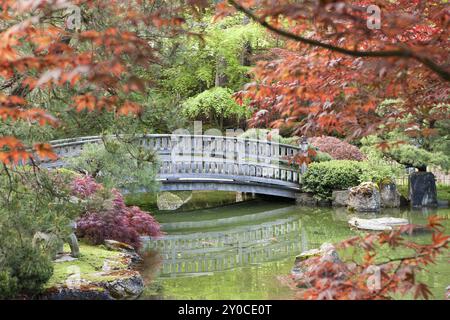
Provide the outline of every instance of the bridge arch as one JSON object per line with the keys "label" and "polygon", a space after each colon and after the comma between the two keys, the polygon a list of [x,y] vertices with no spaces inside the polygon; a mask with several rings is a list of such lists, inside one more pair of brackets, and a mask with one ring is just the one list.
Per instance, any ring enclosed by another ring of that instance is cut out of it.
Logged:
{"label": "bridge arch", "polygon": [[[135,137],[135,142],[141,146],[155,151],[158,155],[160,165],[157,176],[161,184],[161,191],[190,190],[215,190],[248,192],[279,196],[289,198],[295,198],[295,194],[299,191],[301,177],[298,167],[293,166],[288,163],[288,158],[301,151],[299,147],[292,146],[269,141],[220,136],[169,134],[151,134]],[[102,141],[100,136],[90,136],[71,139],[56,140],[51,142],[55,153],[59,156],[59,160],[43,163],[47,167],[65,167],[64,159],[79,155],[87,143],[98,143]]]}

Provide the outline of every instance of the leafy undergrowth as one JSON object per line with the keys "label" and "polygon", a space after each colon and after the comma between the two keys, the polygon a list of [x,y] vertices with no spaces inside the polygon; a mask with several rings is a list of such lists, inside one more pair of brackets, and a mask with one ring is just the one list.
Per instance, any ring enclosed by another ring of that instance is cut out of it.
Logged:
{"label": "leafy undergrowth", "polygon": [[[73,275],[79,270],[81,279],[84,279],[92,282],[101,281],[110,281],[120,277],[120,275],[97,275],[97,273],[102,271],[105,260],[114,261],[118,268],[127,268],[127,264],[122,259],[122,253],[115,251],[107,250],[103,245],[99,246],[94,246],[82,243],[80,243],[80,256],[77,260],[71,261],[54,263],[54,272],[52,276],[45,286],[47,289],[58,284],[63,284],[69,276]],[[69,245],[65,245],[64,250],[65,253],[70,253]]]}

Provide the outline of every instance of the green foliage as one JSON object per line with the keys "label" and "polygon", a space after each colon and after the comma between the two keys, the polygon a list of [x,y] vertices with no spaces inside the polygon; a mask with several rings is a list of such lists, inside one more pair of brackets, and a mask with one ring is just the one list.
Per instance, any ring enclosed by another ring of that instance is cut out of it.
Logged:
{"label": "green foliage", "polygon": [[450,202],[450,185],[447,185],[437,184],[437,198],[440,200],[446,201]]}
{"label": "green foliage", "polygon": [[[418,168],[424,168],[428,166],[436,166],[446,170],[450,170],[450,154],[446,153],[443,147],[446,145],[445,142],[439,143],[436,142],[432,145],[433,151],[429,151],[424,148],[420,147],[418,143],[414,146],[414,141],[407,137],[396,133],[391,133],[387,140],[389,142],[401,141],[403,143],[396,145],[392,145],[389,149],[382,150],[377,146],[381,142],[381,138],[374,136],[369,136],[362,139],[361,142],[363,145],[361,149],[367,156],[370,159],[388,159],[393,160],[401,164]],[[441,139],[446,140],[442,135]]]}
{"label": "green foliage", "polygon": [[298,146],[298,137],[284,137],[279,134],[278,130],[274,130],[257,128],[252,128],[247,130],[238,137],[246,139],[264,140],[268,140],[283,144]]}
{"label": "green foliage", "polygon": [[450,157],[442,152],[429,152],[422,148],[417,147],[409,144],[403,144],[388,151],[389,155],[393,158],[400,163],[414,167],[418,168],[422,168],[431,165],[440,167],[445,170],[450,170]]}
{"label": "green foliage", "polygon": [[7,249],[2,245],[0,253],[0,282],[0,299],[13,298],[20,294],[29,296],[33,296],[41,291],[44,285],[50,278],[53,272],[53,266],[51,261],[47,255],[34,248],[29,244],[21,246],[15,246]]}
{"label": "green foliage", "polygon": [[226,88],[216,87],[205,91],[192,98],[187,99],[183,105],[183,112],[190,118],[194,119],[200,116],[205,117],[212,121],[222,128],[224,119],[234,119],[238,120],[249,115],[249,111],[245,106],[241,106],[233,99],[231,90]]}
{"label": "green foliage", "polygon": [[313,193],[316,198],[323,199],[330,199],[333,190],[341,190],[358,185],[362,182],[369,181],[379,183],[384,179],[393,177],[395,172],[391,167],[383,163],[377,164],[365,161],[339,160],[332,160],[330,161],[313,163],[309,165],[308,169],[302,180],[302,187],[303,191]]}
{"label": "green foliage", "polygon": [[142,187],[150,191],[156,190],[157,184],[155,179],[157,162],[155,154],[150,150],[142,148],[136,144],[114,140],[104,140],[103,144],[90,144],[85,146],[82,152],[78,157],[68,158],[67,160],[69,167],[74,170],[87,173],[92,176],[100,183],[104,185],[107,189],[114,188],[125,189],[131,192],[139,191]]}
{"label": "green foliage", "polygon": [[80,212],[78,204],[72,202],[68,183],[71,173],[66,170],[60,174],[60,171],[47,171],[25,166],[13,168],[3,168],[0,175],[0,298],[11,298],[20,294],[33,295],[39,291],[52,274],[52,267],[49,257],[49,253],[32,247],[32,238],[37,231],[54,233],[57,237],[65,237],[71,232],[69,224]]}
{"label": "green foliage", "polygon": [[227,87],[235,91],[248,81],[247,74],[250,68],[242,64],[242,54],[247,44],[254,50],[260,50],[271,47],[273,42],[265,30],[256,23],[243,24],[243,15],[237,15],[233,17],[227,18],[215,23],[211,23],[211,17],[207,16],[199,23],[194,25],[193,32],[200,32],[205,36],[201,38],[191,37],[184,39],[166,41],[165,45],[167,53],[166,59],[172,63],[161,70],[162,76],[161,82],[166,91],[183,98],[191,97],[214,86],[217,69],[217,63],[222,59],[224,69],[220,71],[228,78]]}
{"label": "green foliage", "polygon": [[[19,290],[18,286],[18,282],[17,278],[12,276],[10,272],[6,270],[1,270],[0,273],[0,299],[4,299],[11,298],[16,296]],[[2,265],[2,269],[4,268]]]}
{"label": "green foliage", "polygon": [[316,155],[312,157],[312,161],[315,162],[324,162],[333,160],[333,157],[327,153],[326,152],[316,151]]}

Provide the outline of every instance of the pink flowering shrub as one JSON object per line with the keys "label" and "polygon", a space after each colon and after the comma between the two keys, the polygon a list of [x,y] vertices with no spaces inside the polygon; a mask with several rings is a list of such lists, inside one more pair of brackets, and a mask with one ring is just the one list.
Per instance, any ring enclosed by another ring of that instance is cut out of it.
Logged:
{"label": "pink flowering shrub", "polygon": [[[158,236],[162,234],[159,223],[148,213],[135,206],[131,207],[127,207],[124,201],[122,194],[116,190],[112,190],[112,199],[105,199],[105,205],[101,210],[90,212],[85,212],[77,221],[77,235],[86,239],[93,244],[102,244],[105,240],[110,239],[126,243],[137,249],[141,246],[140,236]],[[101,190],[102,186],[98,184],[90,177],[77,178],[74,182],[75,187],[73,189],[74,194],[84,196],[87,200],[94,195],[97,190]]]}
{"label": "pink flowering shrub", "polygon": [[354,160],[361,161],[365,159],[364,154],[357,147],[350,144],[337,138],[329,136],[323,136],[319,137],[314,137],[309,139],[309,142],[320,151],[327,153],[332,157],[337,160]]}

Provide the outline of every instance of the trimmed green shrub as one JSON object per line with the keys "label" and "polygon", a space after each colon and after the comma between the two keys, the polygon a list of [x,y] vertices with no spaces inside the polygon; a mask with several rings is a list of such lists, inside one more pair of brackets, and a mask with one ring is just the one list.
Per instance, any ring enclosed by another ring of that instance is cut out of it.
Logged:
{"label": "trimmed green shrub", "polygon": [[333,190],[343,190],[357,185],[365,181],[370,181],[378,183],[386,179],[392,179],[394,175],[393,170],[388,166],[384,164],[379,164],[368,162],[364,162],[349,160],[330,160],[332,161],[318,162],[310,164],[307,171],[303,177],[302,182],[302,191],[313,193],[316,198],[323,199],[330,199]]}

